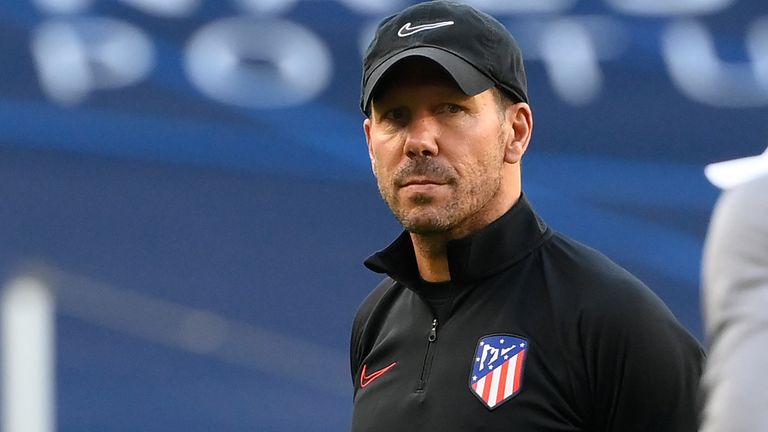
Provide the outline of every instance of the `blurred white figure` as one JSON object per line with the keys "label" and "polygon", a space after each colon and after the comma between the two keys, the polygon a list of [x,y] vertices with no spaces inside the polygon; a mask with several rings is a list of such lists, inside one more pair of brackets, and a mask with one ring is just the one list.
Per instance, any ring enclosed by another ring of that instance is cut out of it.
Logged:
{"label": "blurred white figure", "polygon": [[52,432],[56,431],[55,418],[55,300],[51,288],[39,278],[30,276],[20,276],[7,283],[0,292],[0,332],[2,345],[1,354],[2,376],[0,380],[2,391],[2,417],[0,423],[2,432]]}
{"label": "blurred white figure", "polygon": [[704,399],[701,432],[752,432],[768,430],[768,325],[768,150],[762,155],[714,164],[707,167],[706,173],[711,182],[724,190],[715,207],[709,229],[704,250],[702,281],[706,331],[710,350],[702,381]]}

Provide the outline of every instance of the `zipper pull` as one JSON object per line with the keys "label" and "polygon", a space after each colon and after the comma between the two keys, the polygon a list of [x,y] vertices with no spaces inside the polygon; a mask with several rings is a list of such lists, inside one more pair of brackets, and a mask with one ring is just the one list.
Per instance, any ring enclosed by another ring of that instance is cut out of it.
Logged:
{"label": "zipper pull", "polygon": [[429,334],[428,340],[429,342],[433,342],[436,340],[437,336],[436,332],[437,324],[437,319],[435,318],[432,323],[432,327]]}

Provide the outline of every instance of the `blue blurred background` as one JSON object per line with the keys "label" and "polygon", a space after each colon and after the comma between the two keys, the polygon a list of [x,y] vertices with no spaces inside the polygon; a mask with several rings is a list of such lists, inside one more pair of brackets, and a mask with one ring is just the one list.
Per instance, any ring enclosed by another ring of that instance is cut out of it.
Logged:
{"label": "blue blurred background", "polygon": [[[380,278],[362,268],[362,260],[396,236],[400,229],[381,200],[370,172],[358,102],[361,53],[380,19],[412,2],[393,0],[25,0],[11,0],[0,5],[0,285],[31,265],[56,291],[56,422],[59,431],[338,431],[348,429],[351,407],[351,381],[346,360],[349,331],[355,308]],[[524,188],[536,208],[554,228],[599,249],[646,281],[696,337],[703,338],[698,291],[701,248],[717,190],[702,176],[706,163],[762,153],[768,141],[768,4],[753,0],[467,0],[494,15],[514,33],[525,52],[536,128],[524,165]]]}

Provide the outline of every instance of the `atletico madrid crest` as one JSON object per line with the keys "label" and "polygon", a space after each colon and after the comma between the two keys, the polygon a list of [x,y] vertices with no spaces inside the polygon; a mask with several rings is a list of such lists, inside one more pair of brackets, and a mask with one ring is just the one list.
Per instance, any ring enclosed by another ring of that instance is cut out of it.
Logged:
{"label": "atletico madrid crest", "polygon": [[491,410],[497,407],[519,393],[521,389],[524,363],[528,348],[528,342],[524,339],[506,334],[483,336],[478,343],[473,361],[473,366],[469,384],[472,392]]}

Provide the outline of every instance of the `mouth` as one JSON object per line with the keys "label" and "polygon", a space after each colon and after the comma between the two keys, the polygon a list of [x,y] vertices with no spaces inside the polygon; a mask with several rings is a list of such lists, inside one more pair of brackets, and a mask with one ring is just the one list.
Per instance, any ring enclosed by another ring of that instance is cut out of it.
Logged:
{"label": "mouth", "polygon": [[411,178],[403,182],[399,188],[399,192],[409,199],[417,199],[422,205],[427,203],[420,201],[430,197],[430,200],[439,196],[444,196],[447,192],[447,182],[439,180],[426,178]]}
{"label": "mouth", "polygon": [[412,178],[403,182],[399,187],[418,186],[441,186],[447,184],[445,181],[435,179],[425,178]]}

